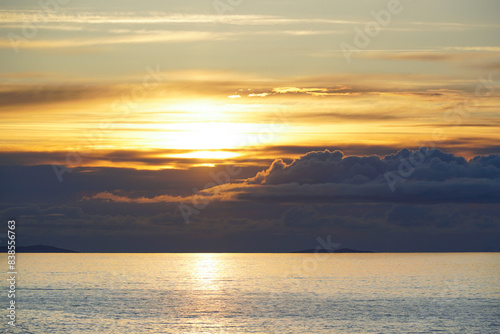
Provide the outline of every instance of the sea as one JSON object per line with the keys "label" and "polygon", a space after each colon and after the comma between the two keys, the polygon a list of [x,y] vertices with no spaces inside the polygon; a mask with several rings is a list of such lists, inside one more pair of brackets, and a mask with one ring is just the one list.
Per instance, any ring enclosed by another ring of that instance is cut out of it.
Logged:
{"label": "sea", "polygon": [[15,292],[15,326],[9,325],[8,273],[1,284],[0,303],[2,311],[0,333],[47,334],[92,333],[389,333],[500,333],[500,253],[448,253],[302,254],[240,254],[218,253],[168,254],[83,254],[17,254]]}

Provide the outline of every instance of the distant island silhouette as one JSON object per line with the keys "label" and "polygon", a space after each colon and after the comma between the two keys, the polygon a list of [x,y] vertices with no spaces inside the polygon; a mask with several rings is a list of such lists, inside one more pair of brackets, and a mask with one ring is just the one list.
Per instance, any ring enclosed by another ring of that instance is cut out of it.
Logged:
{"label": "distant island silhouette", "polygon": [[324,249],[310,249],[295,251],[291,253],[374,253],[373,251],[359,250],[351,249],[347,248],[335,249],[326,249],[322,248]]}
{"label": "distant island silhouette", "polygon": [[[31,246],[16,246],[15,250],[17,254],[18,253],[80,253],[77,251],[59,248],[51,246],[41,245],[33,245]],[[7,246],[2,246],[4,247],[0,247],[0,252],[5,253],[7,252]]]}

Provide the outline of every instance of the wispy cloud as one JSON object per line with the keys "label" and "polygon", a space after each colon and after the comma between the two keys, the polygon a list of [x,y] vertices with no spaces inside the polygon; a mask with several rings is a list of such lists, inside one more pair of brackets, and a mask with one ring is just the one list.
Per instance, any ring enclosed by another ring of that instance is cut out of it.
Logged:
{"label": "wispy cloud", "polygon": [[493,52],[500,52],[500,46],[456,46],[454,47],[444,47],[445,50],[450,50],[469,51],[474,51]]}
{"label": "wispy cloud", "polygon": [[56,13],[49,15],[42,11],[28,10],[29,11],[13,10],[4,10],[0,12],[0,20],[3,24],[10,23],[21,23],[26,22],[41,23],[45,24],[50,23],[95,24],[151,24],[168,23],[189,24],[218,23],[236,25],[273,25],[282,24],[305,23],[346,24],[352,25],[360,23],[360,21],[313,18],[308,19],[298,18],[290,18],[281,16],[263,15],[225,15],[223,16],[215,14],[208,15],[204,14],[179,14],[164,12],[149,13],[145,16],[135,12],[125,13],[108,13],[104,15],[100,13],[85,12],[73,13],[70,12]]}
{"label": "wispy cloud", "polygon": [[[273,15],[259,15],[251,14],[241,15],[227,14],[222,16],[217,14],[196,14],[176,13],[159,11],[143,13],[131,12],[109,12],[104,14],[100,12],[83,11],[73,12],[66,10],[48,14],[42,10],[0,10],[0,20],[2,24],[31,22],[44,24],[51,23],[92,24],[129,24],[182,23],[220,23],[236,25],[266,25],[310,23],[344,25],[353,25],[366,24],[366,18],[348,18],[350,19],[316,17],[304,18]],[[473,27],[478,28],[500,28],[500,24],[482,23],[444,22],[433,22],[410,21],[399,24],[404,24],[408,26],[421,27],[426,30],[433,29],[469,29]],[[405,29],[400,26],[394,29]]]}
{"label": "wispy cloud", "polygon": [[350,94],[351,87],[342,85],[338,85],[331,87],[279,87],[273,88],[265,92],[255,92],[248,94],[248,97],[264,97],[278,95],[300,95],[323,96],[334,96]]}
{"label": "wispy cloud", "polygon": [[462,53],[454,52],[440,52],[436,50],[435,52],[393,52],[389,51],[385,52],[365,52],[360,54],[360,58],[378,59],[389,60],[396,60],[419,61],[452,61],[463,60],[476,59],[480,57],[491,57],[491,54],[481,54],[466,52]]}
{"label": "wispy cloud", "polygon": [[[227,39],[234,35],[230,33],[197,31],[163,31],[159,32],[144,34],[134,34],[108,37],[86,38],[59,39],[55,40],[41,39],[34,40],[23,43],[19,46],[20,48],[37,49],[49,49],[82,47],[120,44],[134,44],[160,42],[167,43],[177,43],[209,40],[218,40]],[[0,48],[11,48],[12,44],[10,40],[6,39],[0,39]]]}

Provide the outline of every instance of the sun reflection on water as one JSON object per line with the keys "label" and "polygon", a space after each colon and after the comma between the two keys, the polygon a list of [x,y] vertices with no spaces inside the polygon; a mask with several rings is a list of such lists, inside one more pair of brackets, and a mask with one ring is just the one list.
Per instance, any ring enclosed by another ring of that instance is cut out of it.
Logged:
{"label": "sun reflection on water", "polygon": [[198,253],[200,254],[195,254],[195,258],[193,262],[193,278],[199,281],[200,287],[205,290],[218,289],[218,284],[216,283],[218,279],[221,274],[222,265],[219,254],[205,253]]}

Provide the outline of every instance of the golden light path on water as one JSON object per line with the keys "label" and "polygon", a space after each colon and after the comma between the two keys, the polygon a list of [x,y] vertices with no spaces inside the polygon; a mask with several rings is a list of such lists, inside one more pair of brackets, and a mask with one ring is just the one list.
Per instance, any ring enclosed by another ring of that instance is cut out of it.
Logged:
{"label": "golden light path on water", "polygon": [[[499,254],[493,253],[337,254],[193,254],[18,254],[19,286],[18,329],[25,333],[49,333],[58,334],[98,332],[115,334],[138,333],[364,333],[428,332],[435,331],[491,333],[496,332],[498,314],[496,307],[500,299],[499,277],[500,267]],[[0,303],[6,303],[6,295],[0,295]],[[7,288],[5,279],[0,288]]]}

